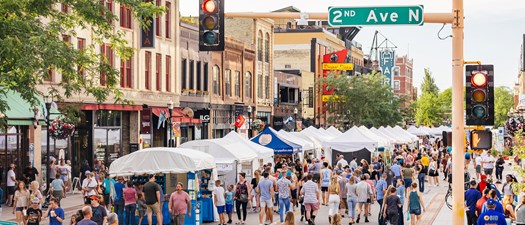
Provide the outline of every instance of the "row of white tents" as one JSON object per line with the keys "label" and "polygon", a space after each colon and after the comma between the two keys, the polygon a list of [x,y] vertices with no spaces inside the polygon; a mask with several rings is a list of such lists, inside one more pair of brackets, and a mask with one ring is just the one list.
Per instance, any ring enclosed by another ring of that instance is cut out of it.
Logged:
{"label": "row of white tents", "polygon": [[451,128],[442,125],[442,126],[434,128],[432,128],[421,126],[422,127],[410,126],[407,130],[407,132],[417,136],[442,136],[442,133],[445,132],[450,132],[452,131]]}

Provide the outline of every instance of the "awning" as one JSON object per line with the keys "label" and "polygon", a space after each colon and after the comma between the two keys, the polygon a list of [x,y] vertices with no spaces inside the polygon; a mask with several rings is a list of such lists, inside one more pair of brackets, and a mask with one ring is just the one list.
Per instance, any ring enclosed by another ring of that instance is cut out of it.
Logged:
{"label": "awning", "polygon": [[124,111],[140,111],[144,108],[141,106],[137,105],[117,104],[84,104],[79,108],[82,110],[105,110]]}
{"label": "awning", "polygon": [[[172,113],[172,122],[185,123],[189,123],[198,124],[202,123],[200,119],[194,118],[192,118],[186,115],[182,110],[182,108],[173,108]],[[162,111],[165,115],[169,117],[169,109],[166,107],[152,107],[152,113],[158,117],[159,117]]]}
{"label": "awning", "polygon": [[[32,107],[30,103],[23,99],[19,93],[12,91],[8,91],[4,96],[0,95],[0,98],[4,98],[10,108],[5,111],[7,112],[1,112],[6,116],[8,125],[33,125],[35,117],[40,117],[40,123],[45,122],[45,117],[43,113],[45,113],[45,103],[43,99],[39,96],[35,96],[39,104],[34,107]],[[61,113],[57,109],[52,107],[51,110],[50,119],[53,120],[57,118]],[[35,107],[37,111],[35,113]]]}

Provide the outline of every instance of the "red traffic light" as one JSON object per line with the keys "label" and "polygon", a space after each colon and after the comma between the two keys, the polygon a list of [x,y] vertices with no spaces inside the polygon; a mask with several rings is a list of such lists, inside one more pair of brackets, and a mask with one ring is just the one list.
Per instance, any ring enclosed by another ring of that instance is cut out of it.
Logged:
{"label": "red traffic light", "polygon": [[487,76],[485,74],[478,72],[474,74],[473,74],[471,78],[471,82],[473,86],[477,87],[481,87],[486,85],[487,83]]}
{"label": "red traffic light", "polygon": [[217,4],[216,4],[215,0],[205,0],[202,4],[202,9],[205,13],[210,14],[216,12],[217,8]]}

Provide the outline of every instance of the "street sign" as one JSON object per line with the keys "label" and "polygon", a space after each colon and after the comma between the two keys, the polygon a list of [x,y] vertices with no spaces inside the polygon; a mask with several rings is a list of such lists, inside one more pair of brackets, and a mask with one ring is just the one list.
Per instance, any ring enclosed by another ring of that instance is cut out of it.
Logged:
{"label": "street sign", "polygon": [[424,24],[423,17],[423,5],[416,6],[399,6],[377,7],[329,7],[328,23],[330,27],[365,25],[416,25],[420,26]]}
{"label": "street sign", "polygon": [[323,70],[332,70],[330,71],[336,70],[349,71],[354,69],[354,64],[350,63],[324,63],[322,64]]}

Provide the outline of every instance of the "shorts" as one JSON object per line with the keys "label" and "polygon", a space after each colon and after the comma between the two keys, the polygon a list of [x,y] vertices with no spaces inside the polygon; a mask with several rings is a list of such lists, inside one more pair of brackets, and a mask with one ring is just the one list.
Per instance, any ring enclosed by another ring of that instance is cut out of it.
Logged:
{"label": "shorts", "polygon": [[139,210],[137,210],[138,212],[139,217],[144,217],[146,213],[147,212],[143,209]]}
{"label": "shorts", "polygon": [[340,202],[339,209],[348,209],[347,202],[347,198],[342,198],[342,200]]}
{"label": "shorts", "polygon": [[7,186],[7,194],[10,195],[14,195],[15,193],[15,186]]}
{"label": "shorts", "polygon": [[270,208],[273,206],[273,202],[272,199],[265,200],[261,199],[260,200],[260,207],[263,208],[267,207]]}
{"label": "shorts", "polygon": [[421,215],[421,209],[411,209],[409,210],[410,214],[413,214],[417,216]]}
{"label": "shorts", "polygon": [[312,181],[315,183],[319,183],[320,181],[320,175],[318,172],[317,174],[313,174],[312,177]]}
{"label": "shorts", "polygon": [[324,192],[328,192],[328,187],[321,187],[321,191]]}
{"label": "shorts", "polygon": [[111,203],[110,200],[110,195],[108,194],[104,194],[103,197],[104,203],[105,205],[109,205]]}
{"label": "shorts", "polygon": [[297,190],[295,189],[296,190],[291,190],[291,195],[292,199],[297,199]]}
{"label": "shorts", "polygon": [[225,213],[225,208],[227,208],[223,205],[224,206],[216,206],[218,215],[219,214],[221,214]]}
{"label": "shorts", "polygon": [[475,167],[476,173],[481,174],[481,165],[476,165],[476,169]]}
{"label": "shorts", "polygon": [[157,203],[151,204],[152,205],[146,204],[148,213],[153,212],[154,214],[161,213],[160,209],[160,205],[158,201]]}
{"label": "shorts", "polygon": [[233,211],[233,204],[226,204],[225,208],[226,206],[226,212],[227,214],[231,214]]}
{"label": "shorts", "polygon": [[492,175],[493,171],[493,168],[489,169],[484,169],[485,176],[486,175]]}
{"label": "shorts", "polygon": [[16,207],[15,210],[18,211],[22,212],[23,211],[25,207]]}
{"label": "shorts", "polygon": [[320,206],[319,203],[303,203],[304,206],[306,211],[316,211],[318,210]]}

